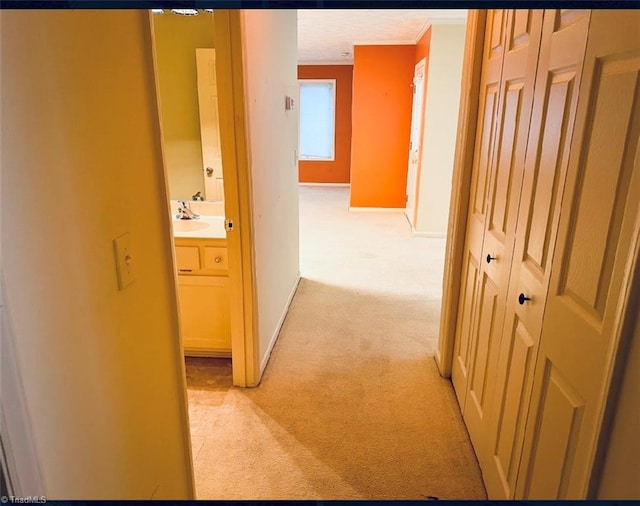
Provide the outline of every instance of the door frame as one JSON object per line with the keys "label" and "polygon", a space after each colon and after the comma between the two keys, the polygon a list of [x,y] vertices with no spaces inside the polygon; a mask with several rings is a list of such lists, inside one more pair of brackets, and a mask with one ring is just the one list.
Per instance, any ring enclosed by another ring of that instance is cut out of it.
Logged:
{"label": "door frame", "polygon": [[244,48],[242,42],[241,10],[216,9],[213,14],[216,55],[216,67],[219,99],[220,133],[221,148],[225,174],[224,183],[226,217],[233,222],[234,230],[227,234],[230,280],[232,344],[233,385],[243,387],[257,386],[260,380],[260,372],[258,350],[258,319],[256,299],[256,285],[253,252],[253,230],[252,201],[247,114],[245,105],[244,60]]}

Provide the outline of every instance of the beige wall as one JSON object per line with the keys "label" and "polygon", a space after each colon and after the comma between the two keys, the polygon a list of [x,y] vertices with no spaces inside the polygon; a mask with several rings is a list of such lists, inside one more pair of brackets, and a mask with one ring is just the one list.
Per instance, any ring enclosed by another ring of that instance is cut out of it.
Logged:
{"label": "beige wall", "polygon": [[171,199],[188,200],[198,191],[204,192],[203,163],[202,158],[197,88],[197,78],[195,48],[214,48],[213,16],[205,13],[195,16],[182,16],[170,14],[165,10],[165,14],[153,16],[156,56],[164,140],[165,162],[168,178]]}
{"label": "beige wall", "polygon": [[298,135],[298,110],[285,111],[285,95],[292,95],[297,101],[297,16],[295,10],[245,10],[242,14],[244,65],[249,136],[250,172],[252,183],[252,204],[258,320],[259,360],[263,370],[278,333],[299,278],[298,191],[297,187],[298,169],[296,155]]}
{"label": "beige wall", "polygon": [[466,26],[462,24],[453,25],[433,25],[427,75],[424,127],[419,181],[418,186],[417,217],[414,225],[417,232],[429,235],[444,236],[447,230],[451,184],[457,127],[462,67]]}
{"label": "beige wall", "polygon": [[629,350],[626,354],[626,365],[618,398],[601,480],[596,498],[605,500],[640,499],[640,437],[638,433],[640,426],[640,318],[637,318],[636,327]]}
{"label": "beige wall", "polygon": [[[148,13],[141,11],[23,11],[2,12],[2,45],[2,75],[12,75],[2,83],[2,257],[5,286],[5,328],[14,347],[16,368],[22,379],[23,400],[32,425],[33,442],[46,494],[49,498],[190,498],[193,492],[182,359],[180,352],[165,182],[162,167],[152,65]],[[125,232],[130,232],[136,281],[122,292],[118,290],[112,240]]]}

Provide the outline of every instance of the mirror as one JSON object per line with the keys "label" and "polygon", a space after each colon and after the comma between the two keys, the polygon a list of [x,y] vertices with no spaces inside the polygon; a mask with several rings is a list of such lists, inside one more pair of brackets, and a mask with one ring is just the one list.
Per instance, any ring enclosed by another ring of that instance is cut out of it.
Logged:
{"label": "mirror", "polygon": [[219,201],[224,199],[222,165],[218,127],[217,91],[215,76],[215,59],[213,14],[200,9],[199,15],[187,16],[173,14],[170,10],[164,10],[164,14],[152,14],[153,48],[155,56],[160,114],[162,129],[164,160],[171,200],[193,200],[196,194],[207,200]]}

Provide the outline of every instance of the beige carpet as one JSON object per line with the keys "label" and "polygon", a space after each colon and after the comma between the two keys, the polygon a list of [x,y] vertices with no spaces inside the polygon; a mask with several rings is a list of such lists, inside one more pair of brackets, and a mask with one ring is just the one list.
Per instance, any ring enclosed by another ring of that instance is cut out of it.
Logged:
{"label": "beige carpet", "polygon": [[440,378],[432,356],[436,346],[444,248],[444,240],[412,237],[404,214],[348,212],[348,188],[300,187],[301,250],[301,282],[260,386],[254,389],[231,388],[230,361],[210,359],[188,359],[187,371],[197,494],[200,499],[424,499],[429,496],[445,499],[486,499],[479,469],[449,381]]}

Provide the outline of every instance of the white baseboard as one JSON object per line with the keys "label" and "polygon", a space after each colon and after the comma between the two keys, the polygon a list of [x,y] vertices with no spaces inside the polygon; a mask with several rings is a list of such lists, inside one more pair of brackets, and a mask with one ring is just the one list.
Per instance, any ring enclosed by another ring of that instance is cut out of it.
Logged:
{"label": "white baseboard", "polygon": [[[442,356],[441,358],[439,347],[435,351],[434,355],[434,359],[440,375],[444,378],[451,378],[451,375],[444,375],[442,371],[443,371]],[[439,343],[441,341],[438,341],[438,345]]]}
{"label": "white baseboard", "polygon": [[299,271],[295,282],[289,295],[281,316],[278,321],[276,328],[271,338],[266,352],[260,365],[260,369],[259,382],[265,370],[271,355],[274,346],[280,333],[281,329],[289,310],[289,308],[297,290],[301,279],[301,275]]}
{"label": "white baseboard", "polygon": [[303,182],[299,182],[298,184],[299,186],[320,187],[350,187],[350,183],[323,183]]}
{"label": "white baseboard", "polygon": [[367,207],[349,207],[349,212],[372,212],[376,213],[381,212],[391,212],[395,213],[400,212],[404,213],[406,208],[389,208]]}

